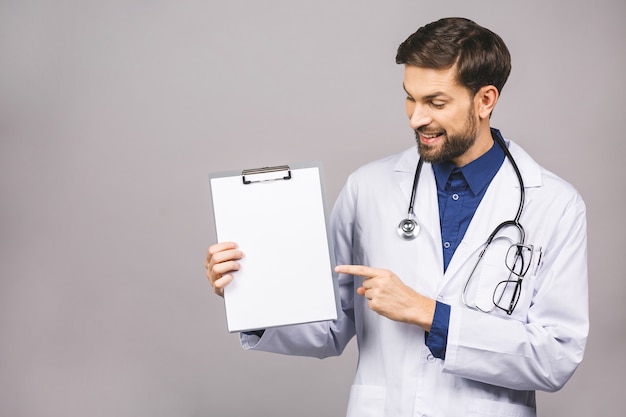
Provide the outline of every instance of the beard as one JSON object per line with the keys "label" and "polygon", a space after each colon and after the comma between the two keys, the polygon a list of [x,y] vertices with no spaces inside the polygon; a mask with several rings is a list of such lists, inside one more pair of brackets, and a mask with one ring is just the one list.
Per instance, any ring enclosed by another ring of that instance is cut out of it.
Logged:
{"label": "beard", "polygon": [[[446,130],[429,127],[420,128],[415,130],[416,139],[418,147],[418,152],[423,160],[430,163],[439,163],[451,161],[467,152],[475,143],[477,135],[477,124],[475,118],[474,109],[470,107],[465,125],[462,131],[448,134]],[[422,143],[419,137],[420,133],[425,134],[439,132],[444,136],[441,144],[435,146]]]}

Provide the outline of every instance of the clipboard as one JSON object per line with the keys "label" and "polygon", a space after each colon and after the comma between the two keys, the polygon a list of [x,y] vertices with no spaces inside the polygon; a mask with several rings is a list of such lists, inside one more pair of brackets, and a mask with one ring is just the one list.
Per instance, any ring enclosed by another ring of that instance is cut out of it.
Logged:
{"label": "clipboard", "polygon": [[340,306],[337,281],[334,273],[335,259],[329,233],[321,167],[319,163],[302,163],[209,174],[209,179],[217,241],[235,241],[244,253],[240,270],[235,272],[233,281],[225,288],[224,295],[228,332],[249,331],[287,325],[337,319]]}

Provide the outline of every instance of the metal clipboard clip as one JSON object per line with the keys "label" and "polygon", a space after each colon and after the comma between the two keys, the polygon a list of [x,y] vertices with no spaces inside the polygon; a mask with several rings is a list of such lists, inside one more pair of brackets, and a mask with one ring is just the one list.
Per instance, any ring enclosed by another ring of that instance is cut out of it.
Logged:
{"label": "metal clipboard clip", "polygon": [[291,168],[287,165],[280,165],[282,166],[267,167],[242,170],[242,180],[244,185],[260,182],[280,180],[288,180],[292,178],[291,173]]}

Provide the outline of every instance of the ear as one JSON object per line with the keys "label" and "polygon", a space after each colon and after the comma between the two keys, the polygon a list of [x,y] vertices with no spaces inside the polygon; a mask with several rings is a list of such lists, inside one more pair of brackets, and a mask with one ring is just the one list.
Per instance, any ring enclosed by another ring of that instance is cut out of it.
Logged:
{"label": "ear", "polygon": [[497,102],[499,97],[499,93],[496,87],[492,85],[488,85],[481,88],[476,94],[474,98],[474,103],[476,107],[477,113],[481,119],[488,119],[490,116]]}

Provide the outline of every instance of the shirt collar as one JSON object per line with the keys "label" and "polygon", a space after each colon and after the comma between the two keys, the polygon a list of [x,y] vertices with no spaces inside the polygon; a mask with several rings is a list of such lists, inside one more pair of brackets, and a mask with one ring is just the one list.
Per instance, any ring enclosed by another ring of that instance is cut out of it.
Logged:
{"label": "shirt collar", "polygon": [[[444,190],[451,174],[456,169],[462,173],[472,192],[475,196],[482,191],[491,181],[501,166],[505,156],[503,151],[499,145],[494,141],[493,146],[484,154],[475,160],[459,169],[450,161],[433,164],[433,169],[436,179],[438,190]],[[494,134],[500,134],[496,130]]]}

